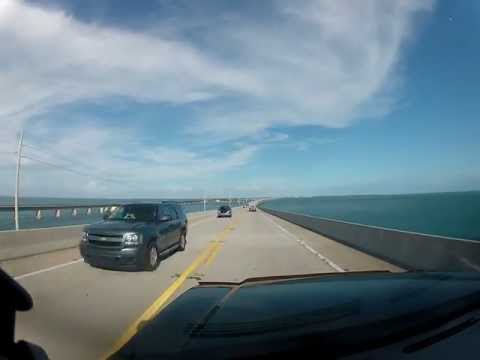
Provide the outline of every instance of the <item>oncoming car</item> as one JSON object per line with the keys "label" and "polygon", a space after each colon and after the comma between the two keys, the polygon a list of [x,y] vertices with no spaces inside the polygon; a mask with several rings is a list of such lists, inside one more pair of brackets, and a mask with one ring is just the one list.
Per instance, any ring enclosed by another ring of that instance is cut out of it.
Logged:
{"label": "oncoming car", "polygon": [[223,217],[232,217],[232,210],[230,206],[228,206],[224,205],[219,208],[217,212],[217,216],[218,218]]}
{"label": "oncoming car", "polygon": [[185,250],[188,221],[184,212],[178,204],[172,203],[162,203],[160,204],[129,204],[118,207],[102,221],[85,227],[80,246],[80,251],[86,263],[94,266],[113,269],[124,269],[153,271],[157,268],[162,258],[177,250],[181,251]]}

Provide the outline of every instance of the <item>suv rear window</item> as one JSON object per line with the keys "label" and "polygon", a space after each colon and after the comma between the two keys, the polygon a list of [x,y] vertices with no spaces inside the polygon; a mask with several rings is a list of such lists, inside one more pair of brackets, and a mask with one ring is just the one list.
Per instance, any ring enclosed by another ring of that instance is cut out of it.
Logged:
{"label": "suv rear window", "polygon": [[107,219],[110,220],[128,221],[145,222],[149,222],[154,221],[156,213],[156,205],[138,205],[126,205],[118,207]]}

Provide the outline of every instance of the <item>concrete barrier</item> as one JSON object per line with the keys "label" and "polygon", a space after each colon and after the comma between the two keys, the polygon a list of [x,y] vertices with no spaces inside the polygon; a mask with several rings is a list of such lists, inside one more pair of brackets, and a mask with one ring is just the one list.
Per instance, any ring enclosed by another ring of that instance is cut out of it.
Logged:
{"label": "concrete barrier", "polygon": [[480,242],[471,240],[457,239],[395,230],[315,217],[301,214],[279,211],[270,209],[261,204],[259,208],[268,213],[325,236],[371,255],[385,260],[406,269],[440,271],[480,271]]}
{"label": "concrete barrier", "polygon": [[[73,226],[53,227],[47,228],[29,229],[14,231],[15,230],[0,231],[0,261],[10,260],[18,258],[50,252],[75,247],[79,244],[82,230],[85,225],[71,225]],[[204,216],[203,212],[193,212],[187,214],[188,220],[198,219]],[[215,211],[209,210],[205,216],[215,213]]]}
{"label": "concrete barrier", "polygon": [[0,232],[0,261],[8,260],[26,256],[39,254],[73,247],[78,245],[80,238],[83,225],[73,225],[75,226],[56,227],[37,229],[28,229],[16,231],[4,231]]}

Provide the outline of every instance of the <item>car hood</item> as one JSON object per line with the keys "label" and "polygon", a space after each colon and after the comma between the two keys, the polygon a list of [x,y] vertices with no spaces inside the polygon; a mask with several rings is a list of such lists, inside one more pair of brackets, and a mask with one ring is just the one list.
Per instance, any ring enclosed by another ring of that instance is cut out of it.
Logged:
{"label": "car hood", "polygon": [[138,230],[147,224],[143,222],[112,221],[106,220],[86,226],[85,231],[93,233],[125,233],[125,232]]}
{"label": "car hood", "polygon": [[288,278],[261,278],[247,280],[241,283],[203,283],[187,291],[146,324],[113,358],[192,358],[204,355],[223,358],[235,353],[238,358],[256,356],[274,351],[289,351],[296,348],[307,349],[322,349],[322,353],[334,357],[347,355],[372,344],[376,346],[424,331],[480,306],[480,275],[476,273],[419,273],[415,272],[397,273],[372,272],[368,273],[350,273],[292,277]]}

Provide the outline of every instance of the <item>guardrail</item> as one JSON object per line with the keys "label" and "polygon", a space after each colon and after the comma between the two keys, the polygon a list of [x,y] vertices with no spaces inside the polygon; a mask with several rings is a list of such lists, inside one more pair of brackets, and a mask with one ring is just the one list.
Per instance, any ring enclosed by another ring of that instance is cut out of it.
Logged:
{"label": "guardrail", "polygon": [[[130,202],[120,202],[116,203],[101,204],[57,205],[27,205],[18,207],[19,214],[25,219],[32,220],[41,220],[45,218],[54,219],[58,219],[66,217],[71,218],[79,216],[102,215],[106,212],[113,210],[114,208]],[[10,217],[13,222],[15,219],[15,207],[12,205],[0,205],[0,231],[2,231],[2,223],[6,223]],[[207,200],[190,199],[192,200],[171,200],[157,201],[160,202],[169,203],[174,202],[186,207],[196,205],[207,204]],[[220,204],[230,201],[225,199],[215,199],[217,200],[208,199],[209,208],[213,204]],[[59,226],[68,224],[59,223],[54,225]],[[240,199],[234,200],[234,202],[240,203]],[[143,201],[131,201],[141,203]]]}
{"label": "guardrail", "polygon": [[[75,216],[79,215],[79,209],[84,209],[85,211],[84,215],[91,215],[96,212],[102,214],[107,211],[120,205],[121,204],[111,204],[105,205],[99,204],[101,205],[73,205],[69,206],[65,205],[53,206],[48,205],[40,206],[23,206],[19,207],[19,213],[23,213],[27,211],[32,211],[35,219],[39,220],[44,217],[44,213],[50,211],[55,218],[60,218],[65,215],[65,211],[68,210],[71,216]],[[8,206],[0,205],[0,212],[10,212],[13,218],[15,214],[15,208],[12,206]]]}
{"label": "guardrail", "polygon": [[[117,203],[76,204],[64,205],[25,205],[18,208],[19,216],[17,220],[15,216],[15,207],[12,205],[0,205],[0,231],[7,231],[15,227],[16,221],[20,220],[18,224],[19,229],[57,226],[74,225],[101,219],[105,212],[110,212],[116,207],[130,202],[119,202]],[[164,200],[165,203],[174,202],[179,204],[187,208],[191,208],[197,206],[199,211],[204,200]],[[208,206],[211,207],[211,201]],[[207,208],[205,201],[205,209]]]}
{"label": "guardrail", "polygon": [[320,234],[356,249],[382,259],[406,269],[433,271],[480,271],[480,241],[459,239],[408,232],[358,224],[322,218],[296,213],[291,213],[269,209],[260,203],[259,208],[268,213]]}

